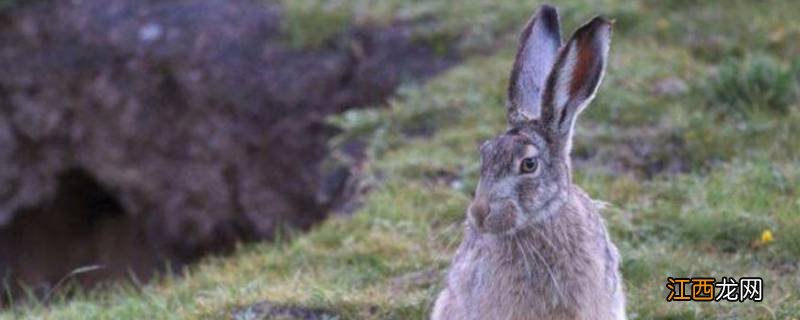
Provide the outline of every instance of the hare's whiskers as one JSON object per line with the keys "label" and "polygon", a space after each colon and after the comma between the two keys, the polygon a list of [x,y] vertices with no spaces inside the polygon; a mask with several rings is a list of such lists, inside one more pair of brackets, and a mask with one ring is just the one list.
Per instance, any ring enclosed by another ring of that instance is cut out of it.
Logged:
{"label": "hare's whiskers", "polygon": [[551,267],[549,264],[535,247],[531,243],[523,242],[523,247],[527,247],[535,254],[545,267],[559,297],[562,302],[566,301],[565,300],[559,284],[555,277]]}
{"label": "hare's whiskers", "polygon": [[532,268],[531,268],[528,260],[529,260],[525,251],[522,247],[519,242],[519,239],[515,233],[513,236],[513,242],[515,245],[519,250],[522,256],[523,263],[525,267],[526,271],[526,276],[530,281],[532,277]]}

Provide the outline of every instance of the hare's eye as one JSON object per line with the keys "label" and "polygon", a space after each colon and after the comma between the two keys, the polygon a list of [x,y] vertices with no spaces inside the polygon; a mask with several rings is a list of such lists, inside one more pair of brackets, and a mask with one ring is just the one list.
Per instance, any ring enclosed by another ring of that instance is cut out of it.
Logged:
{"label": "hare's eye", "polygon": [[520,172],[523,173],[530,173],[535,172],[538,166],[538,161],[534,158],[526,158],[521,161],[520,168]]}

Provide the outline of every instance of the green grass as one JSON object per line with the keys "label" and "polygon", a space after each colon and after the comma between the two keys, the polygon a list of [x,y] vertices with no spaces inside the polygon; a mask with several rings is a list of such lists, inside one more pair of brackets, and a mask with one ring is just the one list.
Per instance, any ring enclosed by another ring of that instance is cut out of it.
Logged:
{"label": "green grass", "polygon": [[738,59],[728,60],[721,64],[718,73],[711,83],[709,97],[709,104],[718,108],[720,112],[731,113],[735,116],[747,116],[753,113],[758,113],[764,109],[781,114],[786,114],[793,103],[799,99],[800,95],[795,74],[800,74],[800,69],[795,70],[795,66],[785,66],[775,59],[767,55],[755,55],[744,60]]}
{"label": "green grass", "polygon": [[[604,213],[613,238],[621,250],[630,319],[800,319],[800,181],[800,106],[797,99],[772,98],[775,87],[797,85],[796,60],[800,23],[791,16],[800,10],[797,2],[726,2],[725,6],[689,2],[569,1],[560,8],[569,31],[597,11],[618,18],[609,69],[600,93],[578,124],[575,151],[587,157],[576,163],[575,181],[594,197],[612,204]],[[494,46],[500,50],[489,56],[475,57],[424,85],[405,85],[386,108],[350,112],[330,120],[345,129],[344,136],[358,136],[369,142],[368,179],[373,188],[353,217],[333,217],[307,233],[269,243],[242,245],[232,257],[211,257],[175,276],[169,276],[141,287],[126,285],[56,297],[48,307],[31,302],[0,314],[0,320],[24,317],[62,319],[115,319],[230,318],[232,311],[262,301],[330,310],[346,318],[391,319],[421,319],[427,316],[449,260],[461,237],[463,213],[477,178],[477,145],[504,128],[505,87],[514,49],[516,32],[536,5],[528,2],[467,1],[453,8],[444,1],[387,2],[302,0],[288,8],[294,17],[307,18],[288,25],[300,47],[330,36],[308,33],[325,26],[335,31],[352,23],[386,24],[394,20],[432,16],[441,20],[440,32],[467,36],[466,47]],[[666,303],[666,277],[763,276],[766,293],[762,303]],[[646,161],[657,163],[678,155],[684,166],[678,171],[642,175],[626,155],[631,144],[652,147]],[[683,80],[690,89],[668,97],[653,93],[654,84],[671,77]],[[774,233],[774,243],[759,242],[765,229]],[[765,71],[751,60],[755,52],[766,62]],[[738,107],[748,111],[746,117],[726,116]]]}

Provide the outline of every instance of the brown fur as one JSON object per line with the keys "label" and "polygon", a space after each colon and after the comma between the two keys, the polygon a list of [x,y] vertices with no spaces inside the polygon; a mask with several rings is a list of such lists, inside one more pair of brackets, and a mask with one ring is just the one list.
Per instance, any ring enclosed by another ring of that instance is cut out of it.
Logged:
{"label": "brown fur", "polygon": [[[617,249],[609,239],[604,222],[594,201],[571,181],[569,152],[575,118],[593,97],[601,81],[610,39],[610,23],[603,18],[596,18],[576,32],[568,43],[558,51],[558,57],[544,57],[548,61],[557,61],[548,74],[524,73],[519,71],[534,62],[529,58],[547,55],[546,51],[523,55],[519,49],[511,78],[511,82],[521,81],[520,76],[532,77],[524,83],[544,83],[542,79],[548,79],[542,93],[545,99],[518,96],[510,89],[508,116],[512,128],[481,146],[481,174],[474,200],[467,211],[465,237],[455,256],[444,289],[437,299],[432,315],[432,320],[451,319],[625,319],[625,300],[619,268],[620,260]],[[519,118],[517,109],[529,107],[531,103],[542,103],[535,108],[539,113],[535,119]],[[522,44],[537,43],[537,39],[526,39],[532,27],[528,24],[520,40]],[[545,6],[531,21],[540,21],[541,14],[553,14],[554,9]],[[535,162],[534,169],[520,167],[526,160]],[[510,83],[511,88],[525,89],[517,83]],[[569,54],[572,45],[577,50],[573,56]]]}

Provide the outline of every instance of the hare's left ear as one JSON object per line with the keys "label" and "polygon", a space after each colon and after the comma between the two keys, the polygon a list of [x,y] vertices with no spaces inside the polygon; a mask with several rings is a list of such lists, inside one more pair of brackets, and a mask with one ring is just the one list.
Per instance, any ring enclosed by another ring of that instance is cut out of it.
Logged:
{"label": "hare's left ear", "polygon": [[593,99],[601,82],[607,61],[612,31],[612,22],[601,17],[597,17],[578,29],[566,44],[559,52],[558,57],[548,77],[542,96],[542,112],[541,121],[553,135],[554,141],[559,144],[561,150],[567,155],[570,151],[574,124],[578,115]]}

